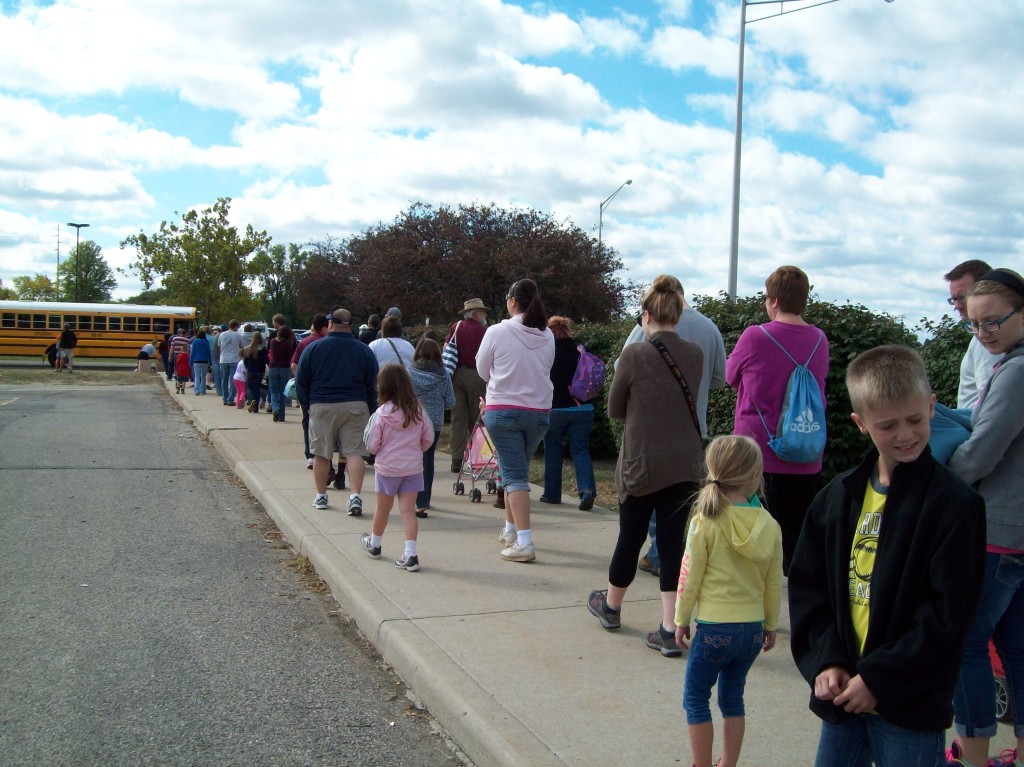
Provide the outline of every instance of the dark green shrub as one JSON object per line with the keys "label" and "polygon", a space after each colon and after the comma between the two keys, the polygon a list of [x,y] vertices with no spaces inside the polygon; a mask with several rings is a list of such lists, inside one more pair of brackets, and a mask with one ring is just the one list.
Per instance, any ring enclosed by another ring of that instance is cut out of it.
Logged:
{"label": "dark green shrub", "polygon": [[961,327],[959,320],[946,316],[936,323],[923,319],[916,330],[926,332],[929,336],[922,346],[921,351],[927,369],[930,382],[939,402],[950,407],[956,407],[959,382],[960,364],[971,338],[970,334]]}

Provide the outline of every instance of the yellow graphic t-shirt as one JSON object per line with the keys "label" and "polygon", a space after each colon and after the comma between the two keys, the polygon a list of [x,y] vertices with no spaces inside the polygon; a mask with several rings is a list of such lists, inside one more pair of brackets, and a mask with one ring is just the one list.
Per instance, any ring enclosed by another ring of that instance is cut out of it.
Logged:
{"label": "yellow graphic t-shirt", "polygon": [[880,528],[886,496],[887,487],[880,485],[874,473],[865,493],[860,516],[855,529],[851,548],[849,574],[849,592],[851,619],[859,641],[859,652],[863,654],[870,614],[871,582],[878,542],[878,533]]}

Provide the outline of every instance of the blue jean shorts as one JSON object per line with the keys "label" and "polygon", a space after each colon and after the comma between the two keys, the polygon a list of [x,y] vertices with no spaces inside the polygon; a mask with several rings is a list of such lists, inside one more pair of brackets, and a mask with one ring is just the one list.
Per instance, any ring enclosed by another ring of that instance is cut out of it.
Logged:
{"label": "blue jean shorts", "polygon": [[745,623],[698,623],[690,648],[686,672],[683,704],[688,724],[695,725],[711,721],[710,700],[712,686],[718,683],[718,705],[723,717],[741,717],[745,715],[743,696],[747,673],[762,650],[764,634],[762,621]]}
{"label": "blue jean shorts", "polygon": [[496,453],[504,492],[529,491],[529,483],[528,479],[529,463],[543,439],[548,427],[549,419],[549,412],[517,409],[503,409],[493,410],[489,408],[484,413],[484,423]]}

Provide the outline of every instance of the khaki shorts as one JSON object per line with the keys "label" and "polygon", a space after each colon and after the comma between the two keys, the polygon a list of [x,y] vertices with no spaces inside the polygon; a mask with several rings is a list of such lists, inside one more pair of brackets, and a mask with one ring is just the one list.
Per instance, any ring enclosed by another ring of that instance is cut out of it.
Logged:
{"label": "khaki shorts", "polygon": [[339,403],[314,403],[309,406],[309,421],[310,451],[313,455],[329,459],[334,455],[336,445],[339,453],[344,456],[369,456],[362,441],[363,432],[369,419],[369,409],[365,400]]}

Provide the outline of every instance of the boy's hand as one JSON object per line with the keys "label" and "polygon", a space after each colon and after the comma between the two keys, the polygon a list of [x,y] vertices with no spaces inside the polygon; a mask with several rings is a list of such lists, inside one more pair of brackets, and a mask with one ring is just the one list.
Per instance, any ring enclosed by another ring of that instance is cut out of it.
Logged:
{"label": "boy's hand", "polygon": [[689,625],[676,627],[675,637],[677,645],[682,648],[688,648],[688,644],[684,642],[684,638],[688,640],[690,639],[690,630]]}
{"label": "boy's hand", "polygon": [[877,705],[877,700],[868,688],[860,675],[855,675],[848,683],[844,691],[833,699],[833,703],[838,706],[842,706],[847,712],[857,714],[873,710]]}
{"label": "boy's hand", "polygon": [[763,651],[766,652],[770,650],[775,646],[776,640],[776,631],[763,631]]}
{"label": "boy's hand", "polygon": [[821,700],[833,700],[845,690],[850,681],[850,675],[838,665],[824,669],[815,679],[814,688],[814,696]]}

